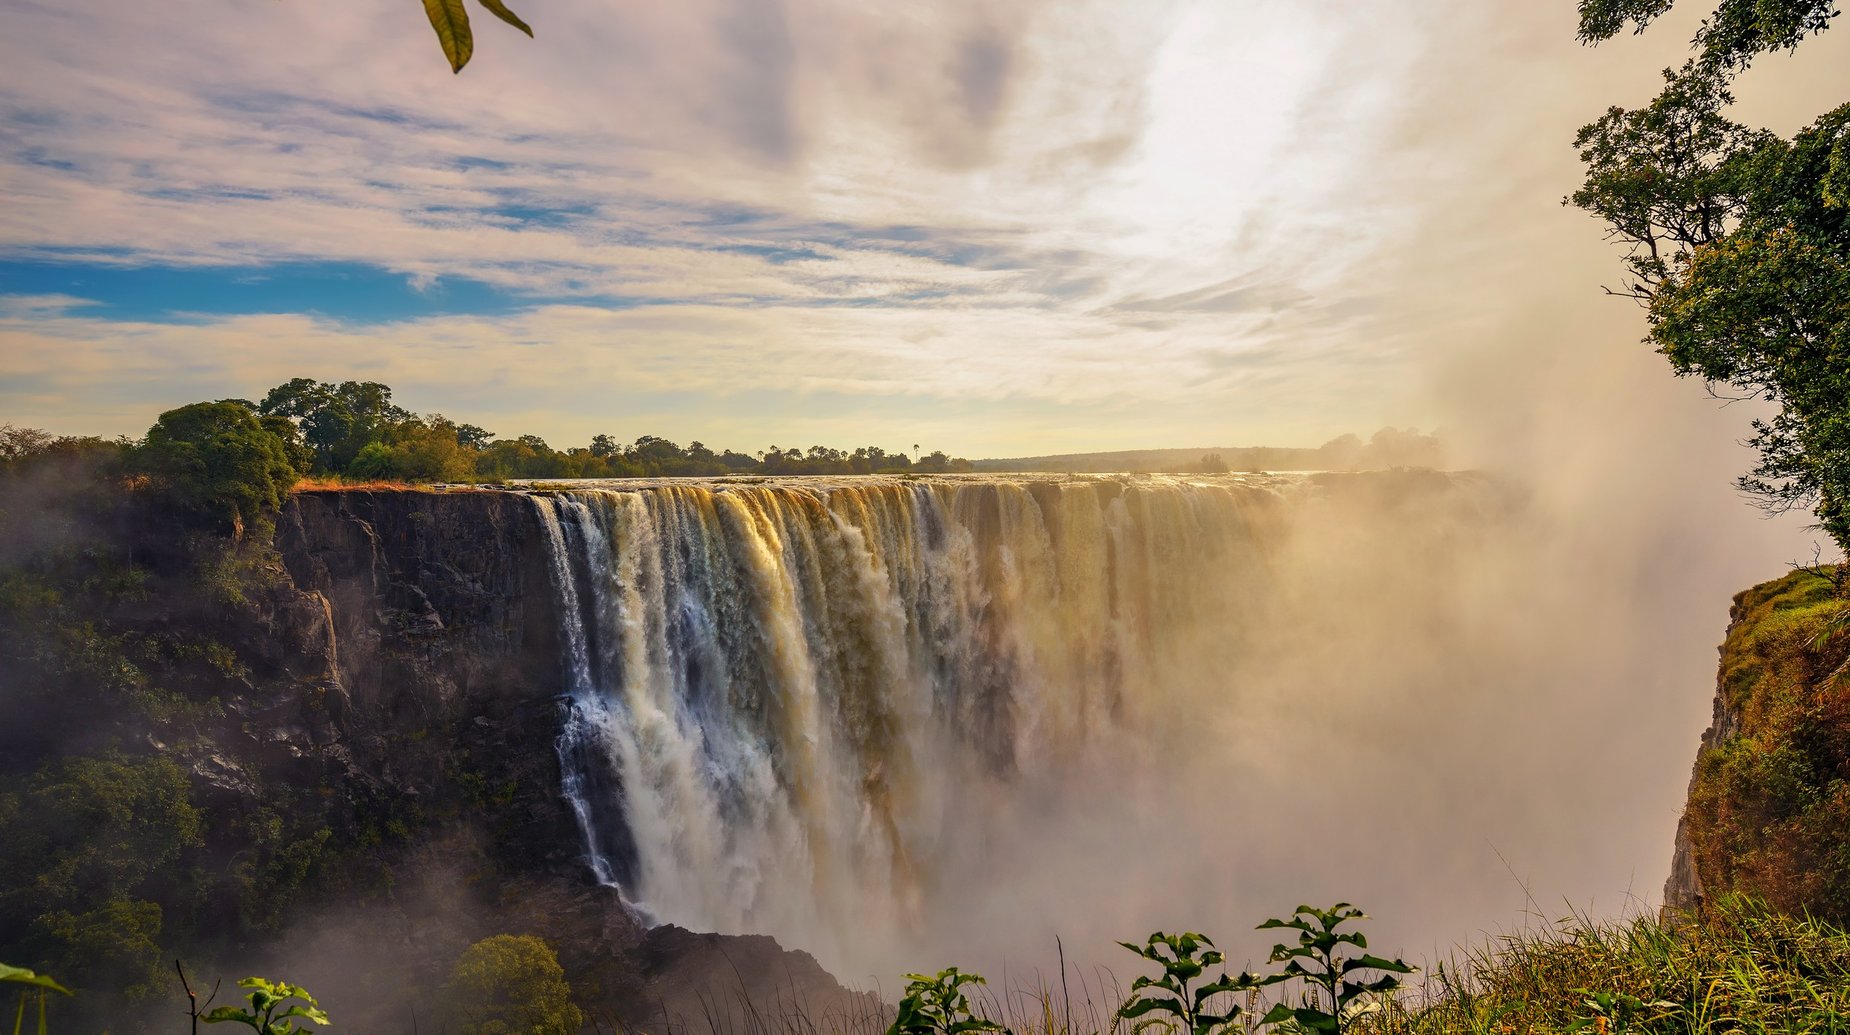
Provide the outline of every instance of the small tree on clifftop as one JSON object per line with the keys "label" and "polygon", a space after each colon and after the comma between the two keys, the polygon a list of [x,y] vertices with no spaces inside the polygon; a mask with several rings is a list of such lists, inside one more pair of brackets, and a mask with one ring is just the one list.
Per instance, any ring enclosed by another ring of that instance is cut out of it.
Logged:
{"label": "small tree on clifftop", "polygon": [[[1627,283],[1616,291],[1648,306],[1652,341],[1680,375],[1695,375],[1739,398],[1759,398],[1779,405],[1775,415],[1752,423],[1759,463],[1738,484],[1772,511],[1809,507],[1839,546],[1850,552],[1850,104],[1838,107],[1789,140],[1727,119],[1733,79],[1761,53],[1790,49],[1827,26],[1838,11],[1835,0],[1723,0],[1692,41],[1696,56],[1678,71],[1665,71],[1666,87],[1650,105],[1632,111],[1616,107],[1581,130],[1576,141],[1587,169],[1587,181],[1567,201],[1599,217],[1628,249]],[[1674,0],[1581,0],[1580,39],[1590,44],[1645,27],[1672,7]]]}

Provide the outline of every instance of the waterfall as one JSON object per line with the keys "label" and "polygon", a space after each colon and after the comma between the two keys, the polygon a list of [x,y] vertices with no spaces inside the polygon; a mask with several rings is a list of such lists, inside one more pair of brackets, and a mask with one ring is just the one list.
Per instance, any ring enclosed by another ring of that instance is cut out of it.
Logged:
{"label": "waterfall", "polygon": [[1236,480],[1152,480],[873,480],[569,489],[535,494],[560,607],[569,713],[559,744],[565,792],[579,820],[590,868],[649,917],[704,930],[769,932],[824,953],[841,950],[840,933],[860,928],[904,929],[935,896],[942,863],[1075,768],[1162,751],[1165,730],[1189,723],[1190,703],[1223,688],[1226,669],[1242,649],[1242,610],[1263,605],[1277,496]]}

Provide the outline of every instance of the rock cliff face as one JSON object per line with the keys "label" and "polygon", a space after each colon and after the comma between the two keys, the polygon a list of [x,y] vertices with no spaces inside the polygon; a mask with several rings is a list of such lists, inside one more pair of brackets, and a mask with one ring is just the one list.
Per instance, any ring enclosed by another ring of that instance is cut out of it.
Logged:
{"label": "rock cliff face", "polygon": [[304,623],[302,634],[325,669],[319,676],[321,727],[273,726],[279,736],[306,733],[329,754],[352,766],[353,775],[410,796],[486,798],[497,851],[518,856],[514,861],[563,873],[575,867],[577,832],[561,798],[557,754],[561,684],[558,618],[535,511],[523,496],[502,492],[345,491],[299,492],[280,515],[275,543],[300,598],[283,620]]}
{"label": "rock cliff face", "polygon": [[1697,751],[1686,809],[1677,829],[1675,855],[1663,898],[1666,913],[1700,913],[1711,895],[1745,893],[1791,913],[1806,912],[1840,923],[1850,922],[1850,836],[1850,601],[1831,580],[1843,576],[1834,569],[1795,572],[1736,595],[1720,661],[1712,721]]}
{"label": "rock cliff face", "polygon": [[412,801],[426,825],[401,845],[391,865],[394,890],[385,909],[339,911],[298,932],[311,951],[274,959],[310,987],[358,990],[347,1011],[362,1026],[403,1026],[387,974],[408,972],[410,985],[430,990],[468,942],[498,932],[542,934],[554,944],[587,1011],[630,1024],[659,1023],[665,1010],[682,1031],[704,1026],[703,1004],[722,1002],[742,1016],[786,1008],[793,989],[803,1009],[850,1010],[880,1028],[878,1002],[846,993],[807,954],[787,953],[769,938],[693,935],[675,928],[648,935],[612,889],[597,887],[583,859],[581,834],[562,790],[558,744],[565,714],[560,616],[538,511],[524,494],[494,490],[437,492],[340,490],[298,492],[279,517],[275,543],[288,575],[263,607],[268,636],[249,647],[292,676],[297,693],[247,707],[245,730],[310,777],[390,802]]}

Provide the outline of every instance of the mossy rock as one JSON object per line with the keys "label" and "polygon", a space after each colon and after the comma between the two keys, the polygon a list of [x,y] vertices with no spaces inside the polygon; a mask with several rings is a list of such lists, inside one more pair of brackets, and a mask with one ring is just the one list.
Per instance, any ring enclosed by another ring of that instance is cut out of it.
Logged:
{"label": "mossy rock", "polygon": [[1720,696],[1732,734],[1708,745],[1698,761],[1686,817],[1697,868],[1709,893],[1744,893],[1762,898],[1777,909],[1811,913],[1840,924],[1850,921],[1850,599],[1823,573],[1801,570],[1738,595],[1720,663]]}

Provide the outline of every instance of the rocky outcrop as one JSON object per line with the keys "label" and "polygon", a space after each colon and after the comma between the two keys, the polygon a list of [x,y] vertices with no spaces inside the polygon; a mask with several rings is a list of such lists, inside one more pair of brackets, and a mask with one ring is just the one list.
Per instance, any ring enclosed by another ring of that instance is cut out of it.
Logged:
{"label": "rocky outcrop", "polygon": [[1664,898],[1666,916],[1701,912],[1717,895],[1750,895],[1785,913],[1807,913],[1839,924],[1850,923],[1850,871],[1842,863],[1850,854],[1850,604],[1843,569],[1801,569],[1736,595],[1721,655],[1712,720],[1698,751]]}
{"label": "rocky outcrop", "polygon": [[[878,1000],[846,992],[808,954],[786,951],[770,938],[696,934],[668,926],[647,932],[613,889],[597,887],[584,863],[580,831],[563,797],[558,746],[564,714],[560,616],[537,510],[525,494],[497,490],[419,491],[338,490],[298,492],[279,517],[275,543],[289,578],[263,611],[271,628],[273,661],[309,689],[300,700],[271,702],[245,716],[247,729],[284,750],[340,767],[340,781],[360,784],[385,799],[416,801],[434,822],[398,854],[392,909],[342,912],[314,927],[315,952],[306,972],[325,970],[325,988],[370,988],[400,969],[429,991],[468,942],[497,932],[542,934],[554,945],[588,1013],[656,1030],[694,1031],[782,1014],[858,1019],[852,1027],[881,1028]],[[348,1005],[352,1017],[376,1027],[401,1024],[395,997],[365,995]],[[198,777],[239,786],[236,764],[199,760]]]}
{"label": "rocky outcrop", "polygon": [[[1687,807],[1685,814],[1679,818],[1672,864],[1665,886],[1662,910],[1666,919],[1673,919],[1680,914],[1696,915],[1700,913],[1705,897],[1704,885],[1696,864],[1691,831],[1691,816]],[[1695,798],[1704,759],[1713,756],[1718,748],[1739,734],[1741,719],[1739,711],[1725,691],[1725,679],[1718,676],[1711,723],[1702,736],[1693,766],[1687,798]],[[1736,597],[1731,613],[1730,630],[1736,629],[1742,621],[1742,603],[1745,593]],[[1725,674],[1727,667],[1726,650],[1724,646],[1722,668]]]}
{"label": "rocky outcrop", "polygon": [[670,924],[650,929],[640,945],[641,974],[647,984],[642,1011],[634,1015],[633,1026],[645,1031],[879,1031],[889,1022],[892,1010],[873,993],[847,991],[806,952],[785,950],[774,938],[761,935],[731,936],[697,933]]}
{"label": "rocky outcrop", "polygon": [[274,612],[276,624],[290,629],[279,641],[299,643],[296,665],[313,664],[312,691],[294,714],[251,715],[249,726],[283,743],[307,743],[348,767],[350,776],[398,795],[466,807],[496,830],[495,850],[527,869],[571,870],[579,857],[573,819],[561,796],[556,750],[562,694],[558,617],[535,510],[526,498],[516,493],[342,490],[298,492],[279,516],[275,543],[294,591]]}

